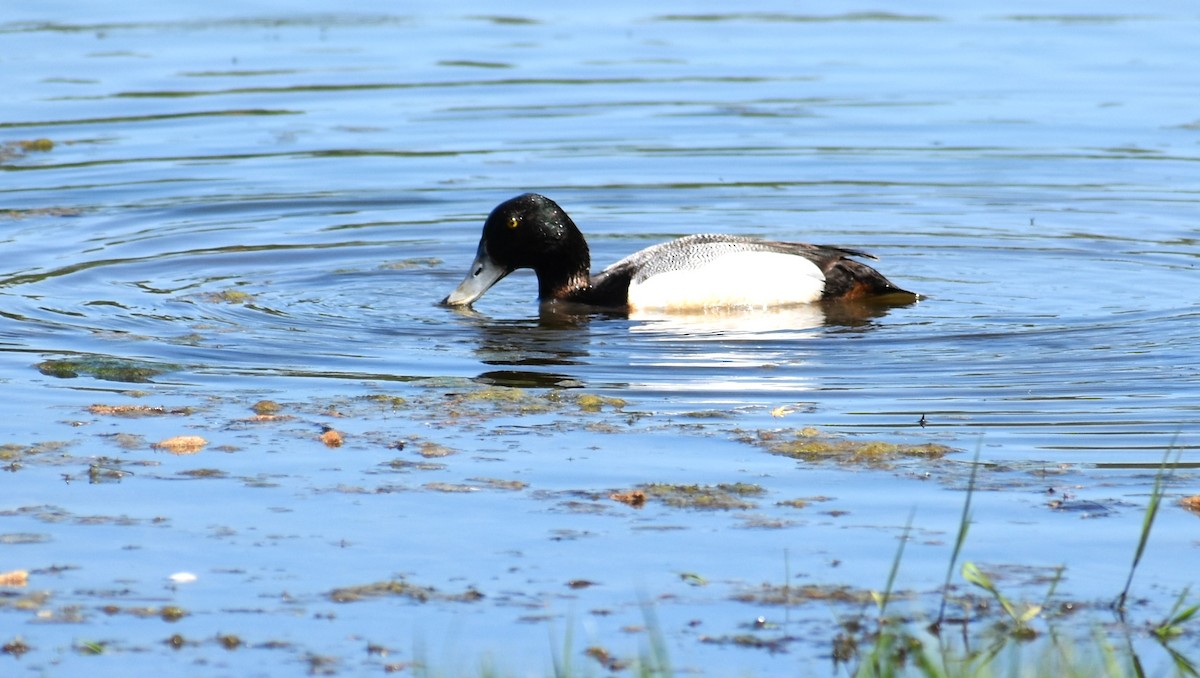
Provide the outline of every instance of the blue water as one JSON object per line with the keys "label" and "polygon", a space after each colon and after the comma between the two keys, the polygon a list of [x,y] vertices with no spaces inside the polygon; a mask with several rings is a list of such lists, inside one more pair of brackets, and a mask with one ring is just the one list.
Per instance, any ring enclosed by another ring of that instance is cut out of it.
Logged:
{"label": "blue water", "polygon": [[[1200,15],[1174,4],[1072,6],[920,3],[893,14],[848,2],[808,9],[768,2],[706,7],[620,3],[584,8],[535,3],[402,8],[374,2],[347,9],[313,2],[284,7],[186,3],[129,8],[68,4],[9,7],[0,23],[0,171],[0,381],[4,389],[0,499],[0,572],[29,571],[27,586],[0,588],[0,641],[24,640],[28,653],[0,655],[4,675],[123,675],[170,666],[192,675],[358,674],[423,662],[434,672],[473,673],[489,661],[503,672],[547,674],[556,653],[597,672],[588,645],[636,660],[650,613],[676,668],[714,675],[824,674],[839,621],[864,613],[862,606],[815,602],[779,607],[734,599],[766,582],[882,588],[910,512],[913,529],[897,583],[918,618],[937,608],[975,450],[984,464],[964,558],[989,566],[1011,595],[1041,601],[1052,568],[1066,566],[1059,593],[1102,623],[1128,572],[1157,465],[1170,447],[1182,455],[1135,582],[1135,621],[1159,619],[1193,578],[1195,518],[1175,501],[1200,492],[1194,470],[1200,377],[1196,337],[1200,134],[1195,58]],[[532,275],[515,273],[466,313],[436,305],[467,271],[485,214],[499,201],[531,189],[554,197],[586,232],[597,268],[674,235],[721,232],[864,248],[895,283],[926,295],[920,303],[854,318],[815,309],[699,317],[556,317],[539,314]],[[941,460],[905,459],[879,464],[800,461],[768,452],[763,435],[788,436],[808,426],[835,440],[944,444],[959,451]],[[755,483],[765,491],[748,510],[696,511],[653,502],[639,510],[609,499],[611,491],[652,483]],[[450,595],[477,590],[481,601],[387,597],[342,604],[330,592],[397,578]],[[46,365],[65,360],[151,368],[150,381],[126,382],[87,369],[72,379]],[[740,634],[786,638],[784,654],[714,642]],[[185,413],[131,418],[99,413],[91,405],[186,408]],[[206,438],[202,452],[176,456],[151,445],[178,434]],[[287,418],[255,422],[252,404],[275,400]],[[1152,666],[1166,657],[1138,631],[1134,641]],[[579,405],[581,394],[624,400],[592,412]],[[334,449],[317,437],[328,427],[345,434]],[[163,605],[187,611],[180,621],[163,621]],[[49,151],[18,142],[49,139]]]}

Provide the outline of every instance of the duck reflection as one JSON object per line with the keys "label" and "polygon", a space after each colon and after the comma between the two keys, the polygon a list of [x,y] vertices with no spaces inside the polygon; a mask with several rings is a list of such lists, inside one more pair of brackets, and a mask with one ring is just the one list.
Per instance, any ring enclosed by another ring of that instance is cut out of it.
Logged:
{"label": "duck reflection", "polygon": [[537,318],[504,319],[494,318],[467,307],[453,309],[466,326],[473,328],[477,344],[474,353],[484,365],[519,369],[495,369],[482,372],[474,379],[484,384],[517,388],[576,388],[583,385],[576,371],[562,369],[589,364],[588,347],[591,335],[587,328],[592,316],[585,314],[568,314],[557,312],[542,312]]}
{"label": "duck reflection", "polygon": [[801,343],[823,336],[830,330],[857,329],[866,331],[898,304],[844,303],[809,304],[763,309],[712,309],[700,312],[600,311],[590,307],[555,304],[542,304],[536,317],[495,318],[466,307],[452,310],[475,331],[475,354],[483,364],[497,368],[480,373],[477,379],[488,384],[527,388],[568,388],[584,386],[601,375],[604,385],[642,390],[750,392],[815,389],[809,366],[814,359],[815,349],[801,350]]}

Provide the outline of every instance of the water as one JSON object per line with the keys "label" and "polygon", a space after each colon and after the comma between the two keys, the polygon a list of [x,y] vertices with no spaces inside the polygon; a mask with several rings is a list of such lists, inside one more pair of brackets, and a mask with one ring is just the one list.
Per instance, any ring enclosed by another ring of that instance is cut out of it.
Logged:
{"label": "water", "polygon": [[[881,589],[909,512],[914,529],[898,580],[919,616],[937,604],[975,449],[985,465],[964,558],[990,566],[1012,595],[1041,600],[1047,571],[1065,565],[1060,593],[1098,619],[1124,583],[1157,464],[1172,444],[1183,455],[1134,586],[1143,619],[1162,615],[1192,578],[1195,520],[1174,499],[1198,493],[1193,461],[1200,390],[1196,335],[1200,120],[1195,104],[1197,16],[1170,3],[1091,7],[909,5],[901,15],[845,3],[811,14],[767,2],[713,8],[625,3],[582,9],[535,4],[405,8],[359,3],[352,13],[315,2],[281,8],[188,3],[126,9],[64,6],[10,8],[0,26],[2,113],[0,357],[7,473],[0,475],[0,571],[29,570],[28,587],[0,589],[0,639],[31,646],[4,673],[119,675],[172,664],[197,675],[363,672],[424,660],[437,671],[472,671],[489,657],[507,672],[544,672],[572,636],[571,662],[598,669],[581,651],[591,644],[628,659],[645,646],[648,603],[676,668],[755,675],[824,673],[839,620],[862,612],[859,605],[811,602],[784,607],[734,598],[769,582]],[[585,230],[597,267],[674,235],[723,232],[851,246],[878,254],[880,271],[927,299],[877,314],[845,316],[807,308],[743,317],[559,317],[539,315],[532,276],[511,275],[467,313],[435,305],[463,277],[490,207],[526,189],[553,196]],[[805,426],[836,440],[947,444],[959,453],[878,464],[798,461],[767,449]],[[704,511],[651,502],[639,510],[608,498],[643,483],[740,483],[762,487],[747,509]],[[335,590],[397,579],[437,590],[426,603],[400,595],[337,603]],[[179,434],[205,437],[200,453],[175,456],[151,444]],[[162,407],[176,414],[127,418],[89,409],[93,405]],[[737,634],[780,640],[783,654],[729,644]],[[252,404],[274,400],[286,418],[255,421]],[[1148,664],[1164,661],[1161,651],[1137,637]],[[327,427],[345,434],[341,448],[320,442]],[[24,149],[14,142],[43,138],[52,150]]]}

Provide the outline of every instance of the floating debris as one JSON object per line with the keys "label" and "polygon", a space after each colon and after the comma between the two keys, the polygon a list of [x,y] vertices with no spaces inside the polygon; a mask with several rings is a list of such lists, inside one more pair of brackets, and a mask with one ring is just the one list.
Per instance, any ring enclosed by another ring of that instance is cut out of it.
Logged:
{"label": "floating debris", "polygon": [[239,305],[244,305],[254,300],[254,295],[250,293],[234,289],[229,289],[216,292],[212,292],[201,295],[202,300],[212,303],[221,303]]}
{"label": "floating debris", "polygon": [[778,653],[785,652],[787,644],[797,639],[789,636],[766,638],[751,634],[737,634],[729,636],[701,636],[699,640],[703,643],[718,645],[730,645],[744,648],[759,649],[764,649],[772,653]]}
{"label": "floating debris", "polygon": [[0,586],[5,587],[25,587],[28,583],[29,573],[25,570],[15,570],[6,572],[0,572]]}
{"label": "floating debris", "polygon": [[480,488],[471,485],[443,482],[431,482],[426,484],[422,487],[429,490],[450,493],[469,493],[479,491]]}
{"label": "floating debris", "polygon": [[44,208],[16,209],[0,209],[0,218],[4,218],[16,220],[33,217],[45,216],[66,217],[80,216],[83,212],[81,208],[65,207],[46,207]]}
{"label": "floating debris", "polygon": [[228,478],[229,474],[225,471],[218,469],[200,468],[198,469],[190,469],[178,472],[178,475],[186,477],[201,479],[221,479]]}
{"label": "floating debris", "polygon": [[320,439],[327,447],[334,448],[341,447],[344,441],[343,434],[332,428],[326,427],[320,435]]}
{"label": "floating debris", "polygon": [[372,598],[395,596],[406,598],[423,603],[433,600],[459,602],[473,602],[483,599],[485,595],[471,587],[461,593],[455,594],[442,593],[431,587],[420,586],[401,579],[395,579],[370,584],[338,588],[331,591],[328,595],[332,601],[342,603],[359,601]]}
{"label": "floating debris", "polygon": [[1196,514],[1200,514],[1200,495],[1195,495],[1180,499],[1179,504],[1185,509]]}
{"label": "floating debris", "polygon": [[630,661],[617,658],[604,648],[599,646],[592,646],[584,649],[584,655],[596,660],[604,669],[610,672],[618,672],[627,668],[631,665]]}
{"label": "floating debris", "polygon": [[765,494],[765,489],[758,485],[743,483],[736,483],[712,485],[652,483],[638,486],[647,496],[672,507],[711,510],[746,510],[757,506],[743,498]]}
{"label": "floating debris", "polygon": [[493,489],[515,491],[519,491],[528,487],[528,483],[523,481],[481,477],[475,477],[466,479],[471,482],[479,483]]}
{"label": "floating debris", "polygon": [[138,417],[174,415],[186,416],[194,413],[194,409],[189,407],[175,408],[168,408],[160,406],[134,405],[112,405],[94,404],[88,407],[88,411],[92,414],[135,418]]}
{"label": "floating debris", "polygon": [[9,141],[0,143],[0,162],[6,162],[36,152],[48,152],[54,149],[55,144],[51,139],[45,138],[39,138],[35,139]]}
{"label": "floating debris", "polygon": [[407,406],[408,402],[404,397],[384,394],[372,394],[358,398],[371,403],[376,403],[389,408],[394,411],[399,410]]}
{"label": "floating debris", "polygon": [[283,407],[277,402],[269,400],[259,400],[250,407],[258,415],[275,415],[280,413]]}
{"label": "floating debris", "polygon": [[29,445],[23,445],[12,443],[6,443],[0,446],[0,461],[19,461],[33,456],[61,452],[73,443],[62,441],[48,441]]}
{"label": "floating debris", "polygon": [[625,407],[627,403],[625,400],[619,398],[595,395],[593,394],[582,394],[576,397],[576,403],[582,411],[589,412],[600,412],[606,406],[610,407],[615,410],[619,410]]}
{"label": "floating debris", "polygon": [[781,405],[771,410],[771,416],[777,418],[782,418],[799,411],[807,411],[811,409],[811,405]]}
{"label": "floating debris", "polygon": [[417,451],[420,456],[427,458],[439,458],[449,456],[455,454],[455,451],[437,443],[425,441],[421,443]]}
{"label": "floating debris", "polygon": [[182,436],[177,436],[165,439],[151,446],[171,453],[180,455],[196,453],[200,451],[206,446],[208,441],[202,437],[191,435],[186,435]]}
{"label": "floating debris", "polygon": [[386,270],[406,270],[422,268],[432,268],[442,265],[443,261],[441,259],[433,257],[417,257],[381,264],[380,268]]}
{"label": "floating debris", "polygon": [[19,637],[6,643],[0,647],[0,652],[11,655],[19,659],[24,654],[33,649]]}
{"label": "floating debris", "polygon": [[871,591],[843,585],[822,585],[816,584],[794,585],[779,585],[764,583],[758,587],[735,594],[732,599],[742,602],[770,605],[793,605],[806,602],[838,602],[858,604],[866,604],[873,600]]}
{"label": "floating debris", "polygon": [[644,506],[646,501],[646,493],[641,490],[631,490],[622,492],[615,492],[609,495],[610,499],[623,503],[636,508],[640,508]]}

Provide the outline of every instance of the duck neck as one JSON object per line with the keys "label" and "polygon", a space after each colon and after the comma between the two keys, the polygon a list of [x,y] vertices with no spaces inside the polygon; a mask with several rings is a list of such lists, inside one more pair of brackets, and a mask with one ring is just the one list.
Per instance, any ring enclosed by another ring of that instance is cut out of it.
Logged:
{"label": "duck neck", "polygon": [[539,284],[539,298],[544,301],[569,298],[590,287],[590,253],[585,240],[573,223],[568,222],[565,226],[563,239],[552,257],[548,257],[536,267]]}
{"label": "duck neck", "polygon": [[537,271],[539,287],[539,300],[546,301],[569,299],[590,288],[590,278],[587,268],[581,268],[577,266],[556,266],[540,267]]}

